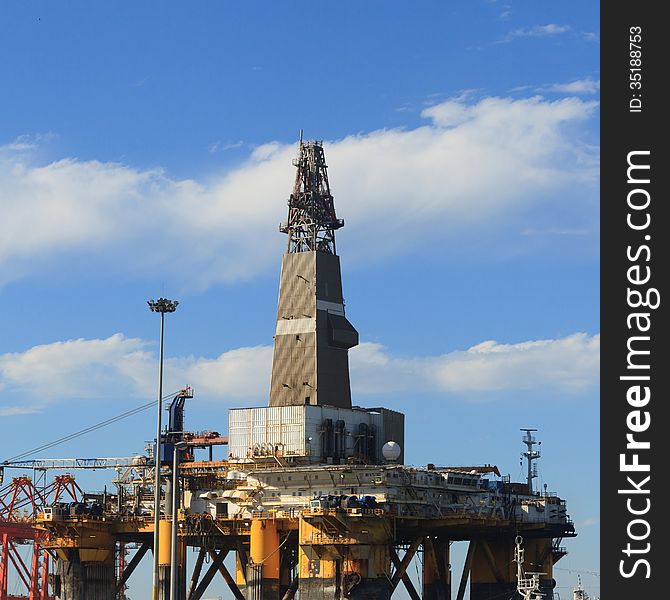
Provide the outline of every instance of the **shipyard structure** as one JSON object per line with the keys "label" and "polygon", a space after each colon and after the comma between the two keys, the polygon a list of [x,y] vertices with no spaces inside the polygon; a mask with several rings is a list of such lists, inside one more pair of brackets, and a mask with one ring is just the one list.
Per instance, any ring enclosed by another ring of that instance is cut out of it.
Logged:
{"label": "shipyard structure", "polygon": [[[232,598],[239,600],[389,600],[401,585],[413,600],[463,600],[468,589],[471,600],[542,597],[553,599],[553,566],[565,553],[560,540],[576,535],[563,498],[532,489],[537,458],[533,429],[523,430],[528,476],[524,482],[512,482],[493,465],[445,465],[445,457],[435,457],[435,464],[419,467],[404,465],[404,414],[387,408],[352,406],[347,351],[358,344],[358,333],[346,315],[339,258],[334,235],[345,223],[336,216],[322,143],[300,140],[296,161],[296,180],[288,201],[288,220],[279,227],[288,239],[282,262],[269,402],[265,407],[230,409],[227,434],[184,431],[184,409],[192,393],[188,387],[171,400],[168,424],[147,456],[108,464],[117,468],[114,493],[84,494],[75,501],[52,500],[37,512],[34,525],[40,549],[56,560],[45,589],[33,598],[69,600],[113,600],[125,598],[127,584],[139,562],[153,555],[156,567],[152,598],[163,600],[200,600],[215,577],[223,577]],[[450,544],[467,541],[467,553],[462,571],[451,572]],[[228,444],[228,460],[213,460],[212,446]],[[196,460],[196,448],[209,448],[209,460]],[[162,465],[158,482],[153,475],[157,454]],[[157,486],[161,514],[154,518]],[[410,578],[419,564],[419,577]]]}

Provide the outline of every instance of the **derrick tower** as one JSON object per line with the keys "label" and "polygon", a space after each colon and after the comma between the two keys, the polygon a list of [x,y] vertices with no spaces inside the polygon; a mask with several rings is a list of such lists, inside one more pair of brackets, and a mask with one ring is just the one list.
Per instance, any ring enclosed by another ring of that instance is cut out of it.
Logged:
{"label": "derrick tower", "polygon": [[343,408],[351,408],[351,398],[348,359],[348,350],[358,344],[358,333],[345,316],[340,264],[335,245],[335,231],[344,225],[344,221],[337,218],[331,193],[322,143],[315,141],[303,142],[301,133],[297,158],[292,162],[297,169],[294,187],[288,201],[288,221],[280,226],[281,231],[288,234],[287,250],[282,260],[269,406],[309,405],[328,405]]}

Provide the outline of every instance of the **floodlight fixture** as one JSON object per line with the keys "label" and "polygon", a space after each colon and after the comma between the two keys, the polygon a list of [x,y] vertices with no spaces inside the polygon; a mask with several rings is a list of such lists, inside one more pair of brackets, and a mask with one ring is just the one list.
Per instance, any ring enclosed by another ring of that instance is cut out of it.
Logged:
{"label": "floodlight fixture", "polygon": [[174,312],[179,304],[179,301],[174,300],[170,300],[166,298],[160,298],[155,301],[152,299],[146,302],[152,312],[163,313],[170,313]]}

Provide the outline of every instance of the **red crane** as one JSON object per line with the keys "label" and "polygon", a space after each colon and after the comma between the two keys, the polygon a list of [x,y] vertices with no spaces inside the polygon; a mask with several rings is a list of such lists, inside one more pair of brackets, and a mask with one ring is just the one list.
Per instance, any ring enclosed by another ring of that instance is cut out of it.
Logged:
{"label": "red crane", "polygon": [[[34,528],[35,519],[45,506],[66,499],[77,502],[83,493],[71,475],[56,476],[52,483],[41,489],[37,488],[31,478],[26,476],[15,477],[8,485],[0,489],[0,600],[54,600],[49,591],[50,555],[41,547],[46,533]],[[22,593],[18,594],[9,594],[8,587],[10,581],[15,582]],[[29,548],[26,559],[26,552],[19,552],[27,546]]]}

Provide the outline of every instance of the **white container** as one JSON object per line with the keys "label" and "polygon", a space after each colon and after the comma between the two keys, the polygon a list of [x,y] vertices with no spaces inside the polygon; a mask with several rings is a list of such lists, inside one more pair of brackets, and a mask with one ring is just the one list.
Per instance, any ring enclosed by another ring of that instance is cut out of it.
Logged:
{"label": "white container", "polygon": [[229,459],[236,460],[268,456],[306,458],[308,462],[321,462],[324,422],[330,418],[334,429],[338,421],[344,421],[344,459],[354,455],[356,451],[356,442],[361,422],[375,431],[376,461],[382,460],[381,448],[388,440],[384,438],[384,416],[382,412],[314,405],[294,406],[266,407],[231,409],[229,413]]}

